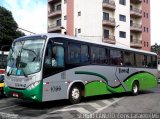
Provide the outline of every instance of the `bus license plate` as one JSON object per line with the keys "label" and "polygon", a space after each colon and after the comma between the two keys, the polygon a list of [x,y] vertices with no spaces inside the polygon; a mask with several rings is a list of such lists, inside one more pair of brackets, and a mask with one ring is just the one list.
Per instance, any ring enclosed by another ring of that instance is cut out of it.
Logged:
{"label": "bus license plate", "polygon": [[13,97],[19,97],[18,93],[13,93]]}

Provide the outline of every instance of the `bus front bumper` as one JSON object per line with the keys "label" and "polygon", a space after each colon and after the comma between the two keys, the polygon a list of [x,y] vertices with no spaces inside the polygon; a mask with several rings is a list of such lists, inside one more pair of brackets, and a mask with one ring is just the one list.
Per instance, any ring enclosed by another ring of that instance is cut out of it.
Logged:
{"label": "bus front bumper", "polygon": [[4,88],[5,95],[9,97],[12,97],[24,99],[38,102],[42,102],[42,83],[40,83],[40,84],[35,87],[36,88],[30,89],[26,89],[22,90],[20,89],[16,89],[6,86]]}

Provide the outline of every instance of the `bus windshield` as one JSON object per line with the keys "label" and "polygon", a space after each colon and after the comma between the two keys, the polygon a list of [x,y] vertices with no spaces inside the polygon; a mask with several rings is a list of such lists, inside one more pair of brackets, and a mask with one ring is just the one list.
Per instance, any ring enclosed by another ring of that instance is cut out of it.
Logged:
{"label": "bus windshield", "polygon": [[32,37],[26,40],[21,40],[14,42],[13,43],[9,53],[7,67],[7,74],[10,75],[26,76],[27,78],[27,75],[35,73],[39,71],[40,71],[41,65],[42,56],[42,52],[45,41],[45,39],[43,38],[34,39]]}

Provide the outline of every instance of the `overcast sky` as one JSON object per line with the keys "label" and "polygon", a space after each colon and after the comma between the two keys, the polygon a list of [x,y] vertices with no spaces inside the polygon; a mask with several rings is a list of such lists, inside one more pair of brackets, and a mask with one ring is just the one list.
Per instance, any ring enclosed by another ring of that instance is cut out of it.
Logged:
{"label": "overcast sky", "polygon": [[[20,28],[23,28],[36,33],[46,33],[47,31],[47,1],[49,0],[0,0],[0,5],[3,6],[12,12],[13,15]],[[160,0],[150,0],[151,2],[151,43],[152,45],[156,43],[160,44],[160,7]]]}

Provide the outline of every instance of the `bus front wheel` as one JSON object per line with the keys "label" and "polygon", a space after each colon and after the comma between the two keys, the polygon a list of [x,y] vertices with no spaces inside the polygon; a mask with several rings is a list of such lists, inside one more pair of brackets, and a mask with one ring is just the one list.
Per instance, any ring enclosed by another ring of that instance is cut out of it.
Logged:
{"label": "bus front wheel", "polygon": [[136,80],[134,83],[133,81],[132,88],[132,95],[134,96],[138,95],[139,91],[139,84]]}
{"label": "bus front wheel", "polygon": [[69,95],[69,99],[72,104],[76,104],[80,102],[82,97],[82,92],[80,87],[76,85],[73,85],[70,90]]}

